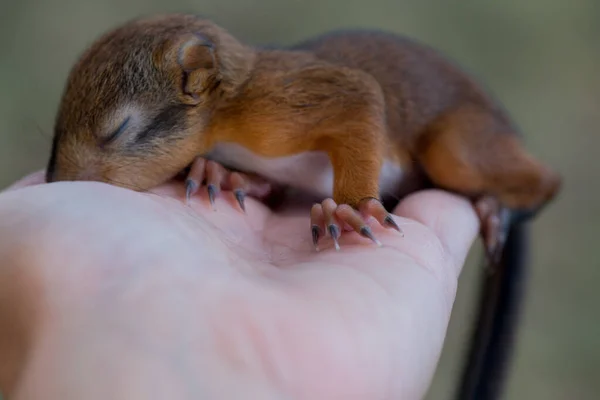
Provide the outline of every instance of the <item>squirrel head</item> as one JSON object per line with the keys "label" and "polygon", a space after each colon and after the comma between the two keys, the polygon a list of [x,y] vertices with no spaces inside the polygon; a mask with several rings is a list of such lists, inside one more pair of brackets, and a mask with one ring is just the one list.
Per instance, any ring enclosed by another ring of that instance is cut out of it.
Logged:
{"label": "squirrel head", "polygon": [[61,100],[55,124],[52,152],[47,169],[47,181],[70,180],[92,180],[105,182],[136,190],[144,190],[168,180],[190,164],[201,148],[203,141],[203,133],[217,104],[234,97],[247,80],[252,70],[255,54],[252,49],[242,44],[214,23],[196,16],[176,14],[133,20],[109,32],[95,41],[79,59],[70,72]]}

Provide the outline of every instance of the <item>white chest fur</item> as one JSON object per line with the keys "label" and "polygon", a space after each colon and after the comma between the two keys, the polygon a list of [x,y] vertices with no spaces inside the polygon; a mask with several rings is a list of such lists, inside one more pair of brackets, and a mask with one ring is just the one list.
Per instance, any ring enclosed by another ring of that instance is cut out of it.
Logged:
{"label": "white chest fur", "polygon": [[[308,152],[286,157],[272,158],[264,158],[239,145],[230,143],[219,143],[205,156],[228,167],[255,173],[270,180],[296,188],[321,197],[331,197],[333,193],[333,187],[334,177],[332,165],[326,153],[322,152]],[[380,173],[380,186],[382,192],[393,192],[400,186],[403,176],[401,167],[396,164],[386,161]]]}

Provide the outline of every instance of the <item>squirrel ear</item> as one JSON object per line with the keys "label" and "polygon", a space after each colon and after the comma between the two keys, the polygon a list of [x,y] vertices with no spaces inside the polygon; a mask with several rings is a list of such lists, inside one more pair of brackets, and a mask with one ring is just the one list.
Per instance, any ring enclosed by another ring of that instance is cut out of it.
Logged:
{"label": "squirrel ear", "polygon": [[178,56],[178,63],[185,72],[191,72],[200,69],[213,69],[216,65],[216,61],[214,53],[214,44],[207,39],[196,34],[193,38],[183,43],[179,49]]}
{"label": "squirrel ear", "polygon": [[183,43],[179,49],[177,56],[177,61],[184,74],[182,88],[186,103],[194,105],[201,102],[201,94],[212,86],[216,80],[216,75],[217,64],[214,49],[214,45],[207,39],[202,36],[197,35]]}

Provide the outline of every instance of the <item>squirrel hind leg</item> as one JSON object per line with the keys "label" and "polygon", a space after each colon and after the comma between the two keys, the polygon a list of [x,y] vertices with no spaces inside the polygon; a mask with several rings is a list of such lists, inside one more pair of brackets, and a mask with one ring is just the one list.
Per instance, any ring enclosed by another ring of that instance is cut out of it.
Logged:
{"label": "squirrel hind leg", "polygon": [[474,204],[481,222],[481,235],[484,241],[489,263],[494,263],[501,252],[512,219],[517,215],[524,219],[531,217],[553,199],[560,189],[561,179],[558,175],[529,154],[520,142],[518,136],[491,112],[475,107],[465,107],[443,116],[430,126],[417,145],[417,158],[428,177],[435,186],[464,195],[474,199]]}

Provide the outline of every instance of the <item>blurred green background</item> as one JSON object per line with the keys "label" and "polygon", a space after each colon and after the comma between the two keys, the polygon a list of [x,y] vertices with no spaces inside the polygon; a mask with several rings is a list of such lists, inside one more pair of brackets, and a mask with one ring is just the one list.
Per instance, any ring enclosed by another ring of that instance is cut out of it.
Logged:
{"label": "blurred green background", "polygon": [[[505,0],[501,2],[463,1],[459,2],[378,0],[364,1],[322,0],[283,1],[271,0],[103,0],[2,0],[0,20],[0,187],[4,187],[23,175],[44,166],[48,157],[54,114],[69,68],[83,49],[101,33],[132,17],[156,12],[187,11],[204,14],[250,43],[272,43],[287,44],[330,29],[346,27],[376,27],[411,35],[444,51],[478,76],[506,106],[525,133],[528,148],[537,156],[557,168],[566,179],[562,196],[533,224],[532,271],[513,368],[508,381],[506,399],[595,399],[600,391],[600,247],[594,244],[600,221],[600,169],[592,160],[599,160],[600,142],[600,2],[596,0]],[[444,353],[428,399],[447,399],[453,389],[470,328],[480,251],[477,245],[462,277]]]}

